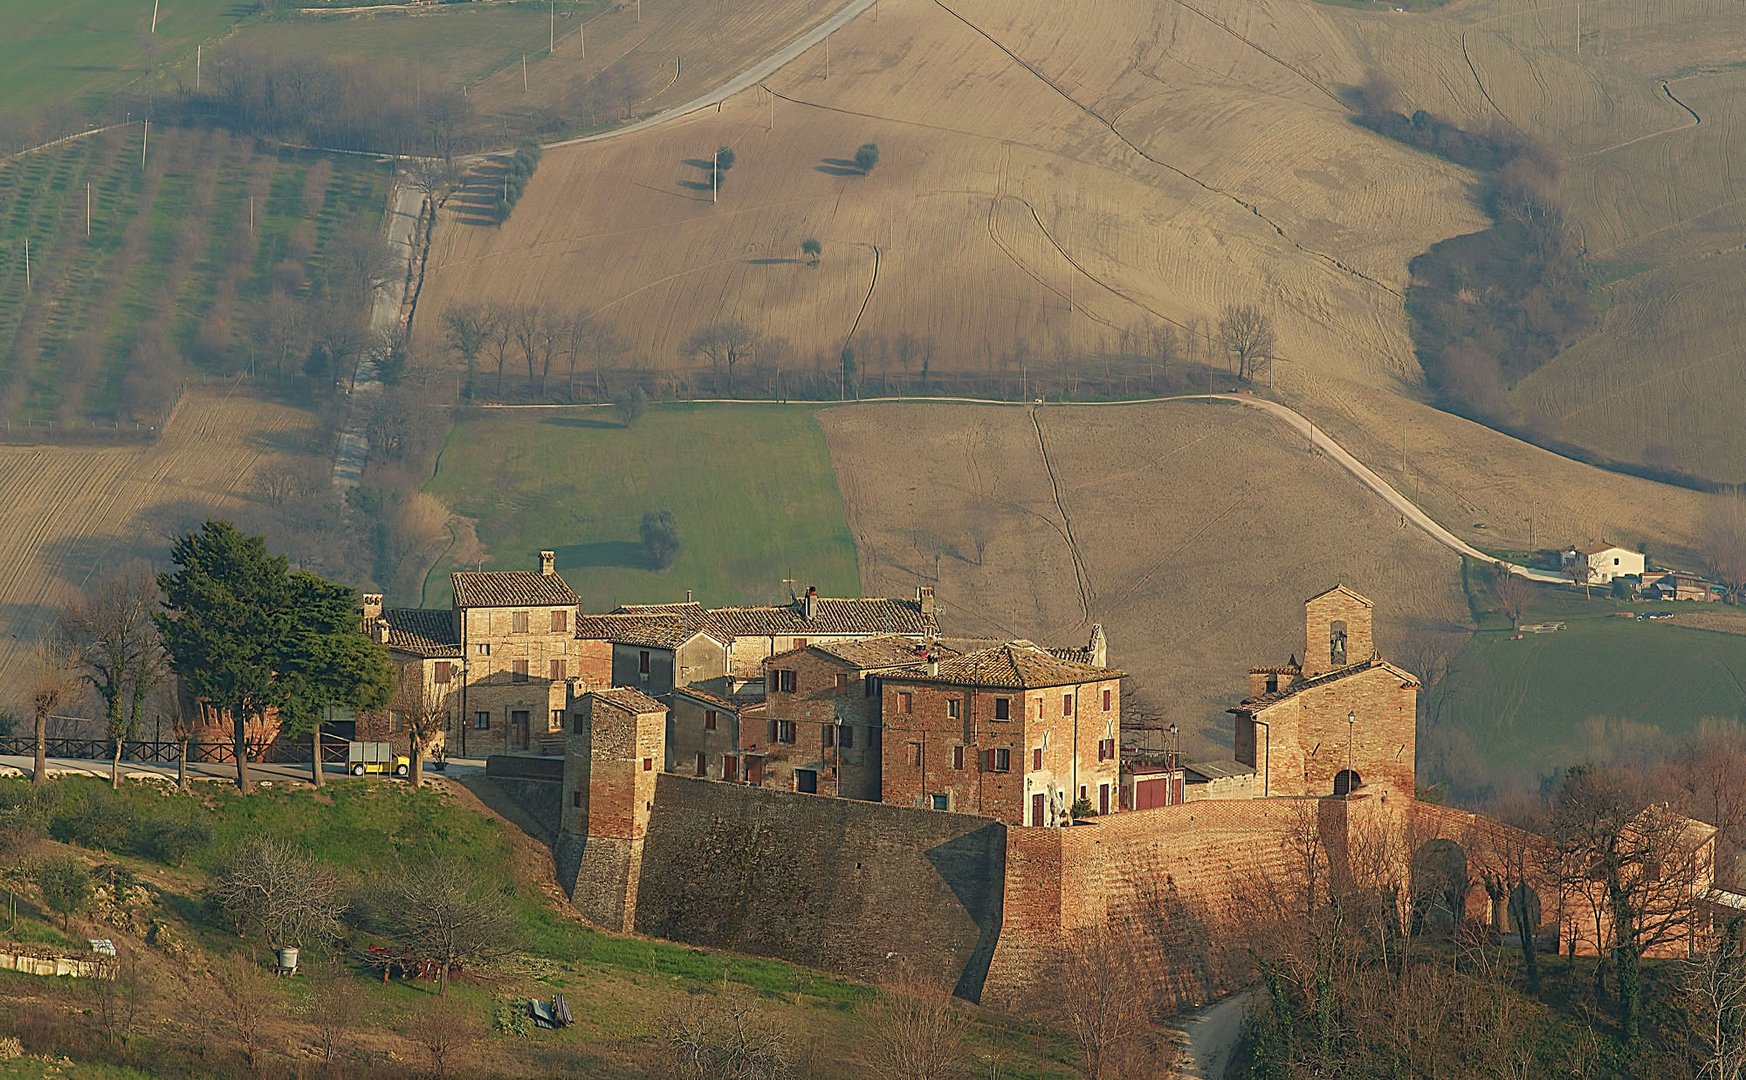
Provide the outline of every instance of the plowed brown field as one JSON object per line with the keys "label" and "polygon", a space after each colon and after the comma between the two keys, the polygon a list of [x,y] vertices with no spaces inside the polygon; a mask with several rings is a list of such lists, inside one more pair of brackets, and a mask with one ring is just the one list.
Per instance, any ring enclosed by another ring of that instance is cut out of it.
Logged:
{"label": "plowed brown field", "polygon": [[1377,600],[1380,649],[1414,663],[1424,646],[1454,650],[1466,635],[1457,559],[1353,482],[1350,476],[1266,417],[1230,405],[1181,403],[1137,406],[1012,407],[929,404],[851,406],[819,412],[862,560],[863,587],[872,595],[902,595],[920,584],[937,584],[948,631],[982,636],[1028,637],[1050,645],[1081,644],[1094,621],[1106,626],[1113,663],[1131,674],[1129,718],[1182,727],[1185,751],[1229,755],[1230,727],[1223,710],[1246,694],[1245,670],[1252,664],[1280,663],[1303,650],[1301,600],[1340,581]]}
{"label": "plowed brown field", "polygon": [[[237,395],[190,391],[175,411],[159,443],[143,447],[0,446],[0,487],[7,509],[0,517],[0,551],[5,554],[5,572],[0,581],[0,670],[16,674],[26,670],[21,658],[53,625],[56,607],[72,598],[81,586],[135,557],[161,553],[167,544],[146,521],[154,507],[183,502],[206,504],[216,513],[240,503],[258,469],[281,455],[275,448],[310,425],[307,413]],[[0,702],[11,702],[23,688],[13,678],[0,679]]]}

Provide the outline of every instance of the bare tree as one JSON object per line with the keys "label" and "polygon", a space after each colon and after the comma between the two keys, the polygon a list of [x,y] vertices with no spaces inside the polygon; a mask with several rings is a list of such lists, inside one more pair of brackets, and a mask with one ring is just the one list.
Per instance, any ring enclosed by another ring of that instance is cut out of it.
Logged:
{"label": "bare tree", "polygon": [[410,781],[415,790],[422,785],[424,765],[427,754],[439,747],[448,727],[452,705],[451,695],[425,682],[421,665],[406,665],[399,673],[395,694],[390,709],[407,731],[410,747]]}
{"label": "bare tree", "polygon": [[153,617],[159,594],[154,576],[143,571],[126,571],[96,582],[81,600],[64,609],[57,630],[74,665],[104,703],[106,734],[112,745],[111,787],[119,787],[119,764],[126,738],[136,737],[146,698],[166,676],[167,662]]}
{"label": "bare tree", "polygon": [[511,950],[516,938],[516,923],[499,885],[470,874],[461,864],[434,856],[415,864],[401,866],[387,881],[377,898],[384,932],[423,959],[433,961],[438,967],[439,996],[446,995],[452,970],[488,960]]}
{"label": "bare tree", "polygon": [[188,755],[189,745],[199,726],[198,708],[186,699],[177,680],[172,677],[164,680],[158,691],[158,707],[161,715],[168,721],[172,737],[178,743],[177,774],[178,787],[185,791],[189,789]]}
{"label": "bare tree", "polygon": [[906,965],[892,982],[882,985],[864,1013],[863,1067],[880,1080],[941,1080],[958,1075],[964,1054],[964,1024],[950,994],[925,982]]}
{"label": "bare tree", "polygon": [[125,955],[113,961],[113,978],[96,978],[82,981],[91,984],[94,1015],[106,1041],[112,1046],[121,1045],[130,1039],[135,1029],[142,1004],[151,998],[151,990],[145,972],[136,957]]}
{"label": "bare tree", "polygon": [[340,876],[284,839],[263,835],[242,845],[212,884],[212,897],[234,921],[240,933],[260,936],[270,948],[299,947],[339,936],[339,917],[345,907]]}
{"label": "bare tree", "polygon": [[702,357],[707,359],[715,370],[726,372],[726,396],[732,397],[734,372],[737,365],[755,353],[759,342],[756,333],[741,322],[727,322],[712,325],[694,334],[680,351],[682,356],[688,358]]}
{"label": "bare tree", "polygon": [[1633,775],[1587,765],[1570,768],[1553,798],[1549,830],[1564,870],[1579,890],[1592,885],[1591,896],[1604,916],[1597,915],[1597,926],[1608,928],[1612,965],[1619,995],[1620,1024],[1626,1042],[1634,1041],[1640,1033],[1642,1005],[1641,958],[1656,947],[1679,939],[1689,929],[1695,901],[1704,881],[1698,852],[1687,831],[1692,822],[1663,803],[1647,803]]}
{"label": "bare tree", "polygon": [[1083,1074],[1090,1080],[1131,1076],[1148,1031],[1146,995],[1135,971],[1132,952],[1113,931],[1099,925],[1067,948],[1059,989],[1061,1009],[1081,1053]]}
{"label": "bare tree", "polygon": [[1275,344],[1275,334],[1271,318],[1253,305],[1228,305],[1221,313],[1217,330],[1219,342],[1232,361],[1238,378],[1248,380],[1258,374],[1262,364],[1270,365]]}
{"label": "bare tree", "polygon": [[516,334],[513,318],[514,309],[496,304],[487,306],[484,314],[485,340],[491,350],[496,370],[496,392],[501,395],[504,372],[507,356]]}
{"label": "bare tree", "polygon": [[434,1074],[440,1080],[448,1076],[470,1049],[484,1038],[484,1028],[476,1007],[462,1001],[440,997],[424,1001],[407,1013],[408,1035],[429,1054]]}
{"label": "bare tree", "polygon": [[442,200],[458,183],[460,172],[451,160],[441,157],[407,158],[402,164],[402,171],[413,188],[423,193],[433,206]]}
{"label": "bare tree", "polygon": [[1510,572],[1502,563],[1494,565],[1491,589],[1498,610],[1510,618],[1512,631],[1519,631],[1522,619],[1534,600],[1534,589],[1530,582],[1525,578]]}
{"label": "bare tree", "polygon": [[1706,516],[1703,529],[1702,550],[1712,575],[1725,589],[1730,602],[1740,604],[1746,597],[1746,494],[1725,494],[1717,496]]}
{"label": "bare tree", "polygon": [[239,1040],[246,1068],[257,1075],[263,1071],[267,1049],[268,1027],[279,1011],[278,1004],[282,999],[258,968],[241,955],[232,954],[218,959],[211,970],[211,976],[220,996],[220,1007],[210,1014],[215,1036],[231,1034]]}
{"label": "bare tree", "polygon": [[516,346],[522,354],[527,370],[529,391],[534,388],[536,358],[540,351],[545,330],[545,325],[541,309],[534,305],[519,305],[508,310],[507,321]]}
{"label": "bare tree", "polygon": [[35,786],[47,784],[47,744],[49,718],[71,695],[77,677],[73,669],[73,660],[67,653],[63,644],[52,638],[39,644],[28,661],[27,687],[33,719],[35,752],[32,781]]}
{"label": "bare tree", "polygon": [[1566,570],[1575,585],[1583,588],[1587,599],[1592,599],[1592,583],[1595,576],[1595,572],[1586,555],[1580,549],[1570,553],[1570,558],[1566,565]]}
{"label": "bare tree", "polygon": [[307,984],[310,992],[305,1007],[306,1018],[314,1028],[319,1039],[323,1061],[331,1066],[355,1028],[359,1027],[364,1019],[365,1001],[357,979],[341,964],[313,969]]}
{"label": "bare tree", "polygon": [[488,308],[476,302],[465,302],[451,305],[443,312],[442,321],[445,344],[460,360],[468,371],[469,378],[492,334],[492,317]]}
{"label": "bare tree", "polygon": [[342,224],[331,237],[322,252],[328,284],[342,293],[350,293],[356,302],[368,303],[377,289],[405,272],[405,267],[371,216],[360,215]]}
{"label": "bare tree", "polygon": [[664,1025],[670,1032],[668,1040],[679,1076],[689,1080],[714,1080],[731,1077],[737,1080],[782,1080],[793,1075],[792,1054],[785,1034],[759,1014],[755,999],[737,994],[712,1006],[694,997],[667,1018]]}
{"label": "bare tree", "polygon": [[1686,964],[1682,990],[1696,1017],[1695,1033],[1702,1048],[1703,1060],[1699,1075],[1709,1080],[1746,1080],[1746,957],[1743,953],[1740,922],[1736,919],[1721,931],[1710,933]]}

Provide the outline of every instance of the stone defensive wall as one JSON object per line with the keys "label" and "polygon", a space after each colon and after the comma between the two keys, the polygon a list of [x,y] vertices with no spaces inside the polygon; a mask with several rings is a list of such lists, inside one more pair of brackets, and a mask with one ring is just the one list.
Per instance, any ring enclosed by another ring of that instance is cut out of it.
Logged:
{"label": "stone defensive wall", "polygon": [[1001,930],[1008,828],[986,818],[768,790],[661,773],[649,819],[635,901],[636,931],[686,943],[773,957],[875,981],[897,975],[902,967],[973,1002],[979,1000]]}

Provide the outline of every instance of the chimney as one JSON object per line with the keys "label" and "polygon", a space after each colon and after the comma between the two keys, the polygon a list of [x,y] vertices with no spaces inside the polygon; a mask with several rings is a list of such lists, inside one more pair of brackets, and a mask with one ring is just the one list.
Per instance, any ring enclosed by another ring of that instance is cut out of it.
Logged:
{"label": "chimney", "polygon": [[940,666],[938,660],[930,656],[927,663],[927,673],[931,676],[938,676],[940,671]]}
{"label": "chimney", "polygon": [[544,550],[539,553],[540,571],[543,576],[555,576],[555,552],[550,550]]}
{"label": "chimney", "polygon": [[916,598],[920,613],[924,616],[931,617],[935,615],[936,611],[934,587],[930,586],[918,586]]}
{"label": "chimney", "polygon": [[816,608],[817,594],[816,587],[809,586],[803,596],[801,610],[803,619],[810,621],[814,618]]}
{"label": "chimney", "polygon": [[361,598],[361,615],[364,620],[380,619],[383,611],[384,599],[383,594],[363,594]]}
{"label": "chimney", "polygon": [[388,622],[384,619],[378,618],[374,625],[375,627],[375,637],[377,642],[384,645],[388,644],[390,632],[390,628]]}

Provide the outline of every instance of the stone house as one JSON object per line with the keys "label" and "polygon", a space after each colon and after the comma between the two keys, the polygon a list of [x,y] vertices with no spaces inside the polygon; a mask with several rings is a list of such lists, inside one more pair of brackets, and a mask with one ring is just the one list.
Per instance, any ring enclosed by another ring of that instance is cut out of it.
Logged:
{"label": "stone house", "polygon": [[676,615],[610,614],[584,616],[578,627],[579,643],[584,649],[598,642],[605,645],[607,685],[633,687],[664,701],[676,688],[724,676],[727,672],[727,643],[692,619]]}
{"label": "stone house", "polygon": [[[897,634],[918,641],[939,635],[933,588],[919,587],[914,599],[822,597],[811,587],[787,604],[708,608],[697,602],[621,606],[597,623],[592,616],[584,624],[591,633],[654,635],[656,623],[651,621],[639,631],[635,622],[618,616],[641,616],[668,620],[671,626],[704,632],[725,650],[726,674],[751,681],[761,677],[763,661],[772,655],[807,646]],[[675,677],[674,687],[709,676]],[[654,648],[650,648],[650,664],[658,663]],[[618,649],[612,652],[617,676]],[[659,633],[676,634],[678,630],[664,629]]]}
{"label": "stone house", "polygon": [[1373,639],[1373,606],[1369,600],[1340,585],[1306,601],[1303,661],[1250,670],[1250,696],[1232,709],[1236,760],[1258,772],[1262,796],[1349,795],[1366,788],[1414,797],[1417,678],[1377,655]]}
{"label": "stone house", "polygon": [[[385,608],[381,594],[366,594],[361,598],[364,631],[387,648],[395,674],[395,699],[384,714],[354,718],[350,738],[392,742],[397,753],[410,753],[410,736],[399,714],[399,706],[421,701],[443,709],[446,715],[442,736],[426,750],[433,755],[448,749],[448,736],[457,732],[464,653],[452,611],[440,609]],[[335,734],[344,736],[344,718],[336,717],[337,723],[328,725]]]}
{"label": "stone house", "polygon": [[675,774],[735,782],[743,779],[741,740],[742,725],[750,724],[755,730],[761,723],[764,708],[760,686],[756,684],[739,684],[740,693],[732,693],[727,686],[710,687],[696,684],[676,689],[670,697],[666,739],[665,769]]}
{"label": "stone house", "polygon": [[1120,671],[1061,659],[1027,641],[1010,643],[879,677],[883,730],[881,801],[986,816],[1014,825],[1048,826],[1068,824],[1073,804],[1083,801],[1099,814],[1117,812],[1119,801]]}
{"label": "stone house", "polygon": [[766,787],[874,801],[881,799],[882,748],[881,677],[924,668],[930,655],[938,659],[944,646],[931,646],[896,634],[879,637],[812,643],[772,655],[764,661],[765,703],[759,726],[741,726],[741,753]]}
{"label": "stone house", "polygon": [[1644,599],[1675,601],[1714,602],[1721,600],[1720,594],[1711,583],[1699,576],[1686,573],[1673,572],[1660,577],[1642,591]]}
{"label": "stone house", "polygon": [[453,611],[466,660],[465,707],[461,721],[468,754],[525,753],[539,749],[562,731],[572,667],[579,655],[575,630],[579,599],[556,570],[554,552],[542,551],[538,571],[492,571],[452,573]]}

